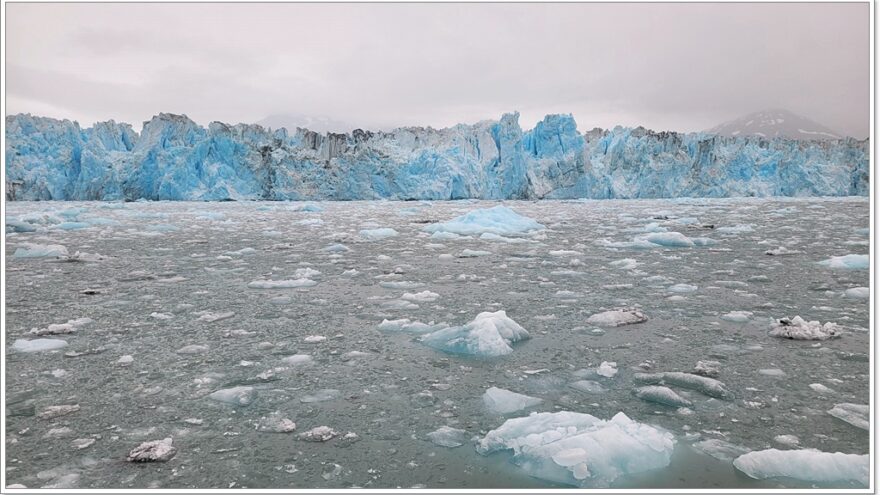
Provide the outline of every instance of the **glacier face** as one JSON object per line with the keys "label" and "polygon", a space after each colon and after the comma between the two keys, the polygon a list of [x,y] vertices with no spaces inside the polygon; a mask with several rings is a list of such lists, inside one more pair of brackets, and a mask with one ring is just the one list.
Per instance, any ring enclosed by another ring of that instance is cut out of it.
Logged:
{"label": "glacier face", "polygon": [[351,134],[320,134],[307,130],[265,129],[258,125],[211,123],[206,129],[184,116],[163,113],[146,122],[138,135],[130,125],[108,121],[83,130],[77,123],[22,114],[6,117],[6,162],[7,198],[19,200],[336,200],[387,199],[391,200],[633,198],[759,196],[824,196],[869,195],[868,140],[806,141],[752,137],[723,137],[702,133],[683,134],[622,127],[579,133],[572,115],[548,115],[531,130],[521,130],[518,113],[504,114],[501,119],[437,130],[430,128],[401,128],[387,133],[356,130]]}

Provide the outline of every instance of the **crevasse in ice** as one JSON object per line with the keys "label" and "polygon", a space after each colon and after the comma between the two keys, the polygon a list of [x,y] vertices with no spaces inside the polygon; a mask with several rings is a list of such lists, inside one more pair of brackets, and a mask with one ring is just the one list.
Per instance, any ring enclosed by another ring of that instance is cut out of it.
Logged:
{"label": "crevasse in ice", "polygon": [[579,133],[572,115],[549,115],[528,132],[521,130],[518,113],[504,114],[499,121],[487,121],[441,129],[411,127],[385,132],[354,131],[350,134],[320,134],[307,130],[266,129],[257,125],[212,123],[206,128],[181,115],[162,113],[145,122],[139,135],[129,124],[107,121],[83,129],[75,122],[19,114],[6,117],[6,173],[11,198],[23,200],[242,200],[465,199],[724,197],[731,196],[832,196],[868,194],[868,142],[851,139],[832,141],[799,141],[753,137],[723,137],[702,133],[684,134],[623,127]]}

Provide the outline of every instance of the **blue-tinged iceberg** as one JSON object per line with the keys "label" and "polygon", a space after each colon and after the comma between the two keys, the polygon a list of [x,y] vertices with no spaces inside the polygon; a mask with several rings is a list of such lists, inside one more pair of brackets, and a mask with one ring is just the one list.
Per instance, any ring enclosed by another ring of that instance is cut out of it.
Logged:
{"label": "blue-tinged iceberg", "polygon": [[523,132],[515,112],[500,119],[442,129],[414,127],[385,132],[355,131],[351,134],[320,134],[307,130],[266,129],[258,125],[211,123],[206,129],[184,116],[163,113],[146,122],[138,135],[130,125],[108,121],[83,130],[77,123],[21,114],[6,117],[7,196],[19,200],[249,200],[462,199],[617,198],[868,195],[868,140],[804,141],[750,137],[723,137],[702,133],[683,134],[619,127],[580,134],[572,115],[548,115],[531,130]]}

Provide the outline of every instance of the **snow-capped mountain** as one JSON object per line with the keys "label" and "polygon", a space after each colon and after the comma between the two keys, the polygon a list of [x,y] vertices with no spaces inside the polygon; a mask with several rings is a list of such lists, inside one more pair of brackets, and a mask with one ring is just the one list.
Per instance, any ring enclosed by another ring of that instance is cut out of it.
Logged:
{"label": "snow-capped mountain", "polygon": [[835,196],[868,194],[868,140],[804,141],[783,138],[727,137],[698,133],[655,132],[642,128],[595,129],[581,135],[571,114],[548,115],[531,130],[522,130],[517,112],[500,118],[442,129],[408,127],[386,132],[354,131],[349,134],[321,134],[302,128],[289,132],[284,128],[271,131],[258,125],[211,123],[206,129],[183,115],[161,114],[146,122],[138,135],[130,125],[109,121],[84,129],[74,122],[21,114],[6,117],[6,178],[16,200],[249,200],[466,199],[519,199],[716,197],[737,196]]}
{"label": "snow-capped mountain", "polygon": [[302,128],[311,130],[315,132],[324,133],[330,132],[335,133],[341,133],[350,132],[357,127],[338,120],[323,116],[312,116],[296,113],[280,113],[270,115],[255,123],[274,130],[282,128],[286,128],[292,131],[298,128]]}
{"label": "snow-capped mountain", "polygon": [[757,136],[771,138],[784,138],[800,140],[828,140],[841,139],[842,135],[816,122],[788,111],[779,109],[771,109],[752,113],[721,124],[703,132],[725,136]]}

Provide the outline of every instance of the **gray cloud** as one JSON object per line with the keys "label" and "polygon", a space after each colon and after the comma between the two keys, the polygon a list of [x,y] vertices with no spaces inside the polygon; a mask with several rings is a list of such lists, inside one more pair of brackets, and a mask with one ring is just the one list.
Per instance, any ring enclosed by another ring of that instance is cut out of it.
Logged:
{"label": "gray cloud", "polygon": [[869,125],[869,4],[447,4],[7,4],[7,113],[54,111],[52,116],[76,119],[84,124],[111,118],[138,123],[161,111],[184,113],[198,121],[254,122],[270,114],[288,112],[326,116],[362,127],[385,128],[400,125],[443,126],[501,116],[504,111],[519,110],[526,128],[548,113],[573,112],[582,129],[620,124],[686,131],[700,130],[745,113],[769,107],[790,109],[847,134],[866,137]]}

